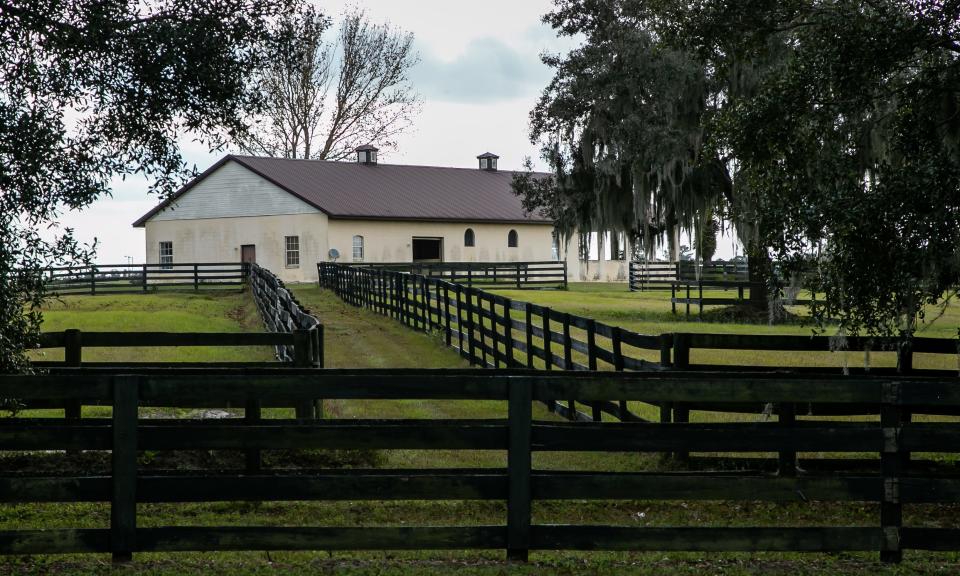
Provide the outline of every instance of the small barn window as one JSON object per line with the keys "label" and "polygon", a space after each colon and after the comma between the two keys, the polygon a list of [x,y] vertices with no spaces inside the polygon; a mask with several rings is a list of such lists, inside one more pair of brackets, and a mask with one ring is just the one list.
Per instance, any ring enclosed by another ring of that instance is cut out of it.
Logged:
{"label": "small barn window", "polygon": [[364,240],[363,236],[359,235],[353,236],[352,253],[352,260],[355,262],[362,262],[364,258]]}
{"label": "small barn window", "polygon": [[287,268],[295,268],[299,267],[300,263],[299,236],[285,236],[285,263]]}
{"label": "small barn window", "polygon": [[159,262],[164,270],[172,268],[173,260],[173,250],[172,241],[161,241],[159,244]]}
{"label": "small barn window", "polygon": [[508,234],[508,247],[514,248],[518,246],[518,235],[516,230],[510,230]]}
{"label": "small barn window", "polygon": [[464,234],[464,247],[475,247],[475,233],[471,228],[467,228]]}

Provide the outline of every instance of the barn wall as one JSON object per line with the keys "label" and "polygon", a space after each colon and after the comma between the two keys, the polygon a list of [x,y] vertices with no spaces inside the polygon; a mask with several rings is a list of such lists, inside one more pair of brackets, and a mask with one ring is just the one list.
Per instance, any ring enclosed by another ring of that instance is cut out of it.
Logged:
{"label": "barn wall", "polygon": [[[174,263],[201,262],[239,262],[241,258],[241,245],[252,244],[256,246],[256,260],[262,266],[270,270],[286,282],[314,282],[317,278],[316,262],[327,257],[327,218],[324,214],[316,212],[311,214],[160,221],[152,220],[146,223],[146,233],[147,263],[159,263],[159,241],[173,241]],[[300,250],[300,266],[288,268],[285,264],[285,236],[299,236]]]}
{"label": "barn wall", "polygon": [[[444,261],[487,261],[496,262],[552,260],[552,226],[541,224],[499,224],[477,223],[417,222],[402,222],[330,219],[329,224],[329,248],[336,248],[340,254],[340,262],[352,262],[353,236],[359,235],[364,237],[364,262],[408,262],[412,260],[412,238],[417,237],[443,237]],[[464,247],[464,234],[467,228],[472,228],[475,234],[475,247]],[[518,231],[518,248],[508,248],[508,233],[512,228]]]}

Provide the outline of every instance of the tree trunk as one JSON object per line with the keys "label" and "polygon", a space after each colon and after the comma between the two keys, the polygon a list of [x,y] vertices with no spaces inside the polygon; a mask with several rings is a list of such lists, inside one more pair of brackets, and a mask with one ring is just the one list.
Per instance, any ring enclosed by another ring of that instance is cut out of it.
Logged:
{"label": "tree trunk", "polygon": [[769,293],[770,279],[772,272],[772,263],[766,250],[762,248],[758,248],[754,243],[747,247],[748,263],[748,278],[751,285],[749,301],[750,305],[762,309],[767,309],[769,304]]}

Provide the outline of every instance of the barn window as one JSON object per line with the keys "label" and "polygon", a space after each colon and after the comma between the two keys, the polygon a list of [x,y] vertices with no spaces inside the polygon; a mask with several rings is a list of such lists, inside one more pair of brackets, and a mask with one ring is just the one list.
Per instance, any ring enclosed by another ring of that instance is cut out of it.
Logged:
{"label": "barn window", "polygon": [[518,235],[516,230],[510,230],[508,234],[508,247],[514,248],[518,246]]}
{"label": "barn window", "polygon": [[467,228],[464,234],[464,247],[475,247],[475,236],[474,232],[471,228]]}
{"label": "barn window", "polygon": [[352,247],[353,251],[353,256],[352,260],[355,262],[362,262],[364,258],[364,240],[363,236],[359,235],[355,235],[353,238],[353,243]]}
{"label": "barn window", "polygon": [[560,251],[559,234],[555,229],[552,233],[551,251],[553,261],[560,261]]}
{"label": "barn window", "polygon": [[159,244],[159,262],[163,269],[171,269],[173,262],[173,250],[172,241],[161,241]]}
{"label": "barn window", "polygon": [[291,268],[299,267],[300,263],[299,236],[285,236],[285,259],[286,267]]}

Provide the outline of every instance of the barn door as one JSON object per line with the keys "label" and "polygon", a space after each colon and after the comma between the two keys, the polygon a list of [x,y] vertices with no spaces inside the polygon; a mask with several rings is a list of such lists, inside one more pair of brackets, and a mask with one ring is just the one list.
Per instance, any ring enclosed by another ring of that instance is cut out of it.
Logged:
{"label": "barn door", "polygon": [[256,250],[255,245],[241,245],[241,261],[244,263],[256,263]]}

